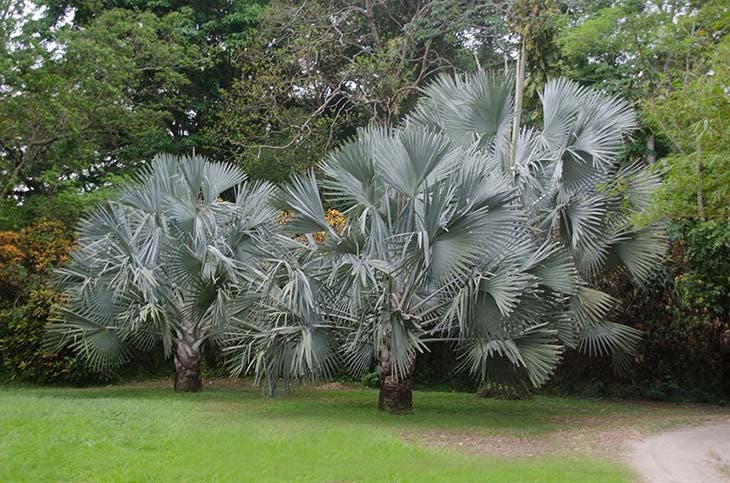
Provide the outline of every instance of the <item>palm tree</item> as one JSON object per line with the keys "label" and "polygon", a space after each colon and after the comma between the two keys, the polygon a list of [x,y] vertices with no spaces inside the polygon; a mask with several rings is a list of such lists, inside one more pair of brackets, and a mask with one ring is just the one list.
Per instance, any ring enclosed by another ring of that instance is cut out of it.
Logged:
{"label": "palm tree", "polygon": [[607,294],[589,287],[613,270],[626,270],[638,284],[649,278],[662,260],[667,245],[662,221],[638,228],[633,221],[647,206],[660,181],[659,176],[646,170],[640,161],[623,162],[624,141],[637,126],[634,112],[625,100],[609,96],[564,79],[550,80],[541,94],[543,129],[521,128],[515,146],[510,142],[509,129],[512,112],[512,79],[507,77],[479,72],[468,76],[442,76],[431,85],[410,118],[410,122],[430,126],[444,133],[454,142],[464,146],[477,145],[511,168],[509,173],[520,192],[522,206],[528,216],[532,234],[537,240],[557,242],[567,250],[578,273],[578,288],[569,304],[569,311],[577,324],[579,349],[594,355],[611,354],[619,368],[628,361],[626,356],[635,348],[639,334],[625,326],[605,320],[618,301]]}
{"label": "palm tree", "polygon": [[[623,267],[639,279],[645,279],[663,255],[661,227],[633,228],[630,217],[644,206],[657,181],[638,166],[621,167],[619,161],[623,139],[633,126],[633,114],[625,103],[565,81],[550,82],[543,93],[545,129],[523,129],[512,146],[510,130],[512,112],[511,79],[480,73],[469,76],[443,76],[430,87],[412,115],[397,129],[368,128],[332,154],[321,166],[326,178],[320,185],[331,200],[346,208],[348,222],[341,234],[327,225],[314,176],[295,177],[279,198],[280,207],[294,215],[281,229],[306,236],[271,249],[270,262],[245,297],[250,316],[242,323],[234,323],[226,337],[235,372],[252,368],[271,382],[280,378],[312,378],[324,375],[340,357],[354,374],[361,373],[376,359],[381,384],[380,408],[393,411],[408,409],[412,406],[411,378],[416,358],[432,342],[450,342],[461,355],[463,367],[481,380],[542,384],[550,377],[566,347],[614,355],[619,363],[634,349],[640,335],[633,329],[606,320],[615,300],[588,285],[612,266]],[[326,231],[325,241],[317,244],[311,233]]]}
{"label": "palm tree", "polygon": [[[551,315],[564,297],[562,290],[572,291],[572,267],[560,260],[559,252],[548,244],[536,248],[529,239],[527,220],[516,203],[518,192],[490,159],[479,152],[452,148],[445,136],[420,128],[408,128],[392,132],[376,129],[362,132],[359,138],[336,151],[323,167],[329,178],[324,187],[340,202],[348,205],[349,222],[342,234],[328,226],[313,175],[297,178],[281,193],[279,206],[296,214],[283,228],[295,233],[328,232],[326,240],[318,246],[311,237],[303,242],[288,239],[286,250],[272,249],[271,261],[252,290],[255,306],[236,311],[251,315],[227,334],[228,352],[233,355],[235,373],[253,367],[269,379],[319,377],[335,364],[336,344],[344,342],[344,360],[355,375],[366,370],[375,358],[381,380],[380,407],[387,410],[403,410],[411,407],[411,377],[417,353],[424,350],[427,342],[456,334],[473,345],[477,339],[493,342],[492,352],[520,359],[520,345],[501,346],[511,335],[522,340],[531,339],[536,358],[521,359],[525,373],[537,384],[545,380],[559,344],[550,327],[565,323]],[[528,312],[534,316],[529,321],[523,317]],[[467,295],[466,285],[476,296]]]}
{"label": "palm tree", "polygon": [[[268,183],[248,183],[243,173],[233,165],[210,162],[200,156],[178,157],[160,155],[119,190],[118,199],[98,207],[78,223],[78,247],[72,252],[72,264],[57,271],[66,302],[49,332],[50,341],[54,346],[70,345],[97,370],[106,370],[124,363],[134,350],[149,350],[161,342],[166,356],[173,354],[176,373],[175,390],[196,391],[201,388],[200,373],[202,346],[206,340],[219,337],[229,322],[228,301],[237,294],[255,260],[255,249],[272,229],[276,213],[268,202],[274,190]],[[224,201],[220,195],[232,193],[233,202]]]}

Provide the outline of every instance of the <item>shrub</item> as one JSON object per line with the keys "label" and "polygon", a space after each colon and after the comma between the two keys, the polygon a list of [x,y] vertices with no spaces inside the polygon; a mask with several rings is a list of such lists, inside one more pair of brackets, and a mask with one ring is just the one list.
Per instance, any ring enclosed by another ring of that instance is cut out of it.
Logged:
{"label": "shrub", "polygon": [[376,370],[372,372],[368,372],[364,374],[361,378],[361,382],[367,387],[372,388],[379,388],[380,384],[379,375]]}
{"label": "shrub", "polygon": [[58,295],[47,288],[40,288],[31,291],[27,301],[22,305],[0,309],[0,353],[2,357],[0,367],[6,378],[15,381],[39,383],[52,383],[61,382],[78,384],[86,382],[100,381],[99,377],[95,376],[80,363],[75,356],[68,353],[59,354],[43,350],[42,345],[46,325],[53,305],[57,300]]}
{"label": "shrub", "polygon": [[685,220],[676,224],[671,232],[676,247],[674,264],[677,275],[675,279],[675,285],[679,308],[701,319],[708,320],[722,318],[727,320],[730,303],[730,220],[690,221]]}
{"label": "shrub", "polygon": [[523,400],[532,398],[533,394],[529,387],[530,386],[518,385],[510,385],[489,383],[479,389],[477,392],[478,397],[491,398],[505,400]]}
{"label": "shrub", "polygon": [[639,352],[624,374],[616,375],[607,361],[592,360],[576,354],[568,354],[551,387],[554,391],[592,396],[605,395],[624,397],[639,397],[655,400],[688,400],[702,402],[717,402],[730,401],[730,323],[729,314],[730,272],[730,222],[686,220],[672,225],[670,231],[672,245],[664,270],[643,287],[637,287],[620,277],[609,281],[610,291],[624,299],[623,309],[619,315],[624,322],[644,332]]}
{"label": "shrub", "polygon": [[69,253],[73,246],[73,239],[71,234],[63,223],[42,218],[33,224],[18,231],[0,231],[0,288],[4,295],[0,302],[0,306],[17,305],[24,302],[34,289],[47,285],[50,272],[52,268],[68,260]]}
{"label": "shrub", "polygon": [[27,382],[42,383],[57,382],[78,383],[98,380],[72,356],[67,353],[58,354],[44,350],[42,344],[46,326],[53,306],[58,300],[58,294],[50,288],[49,280],[51,269],[67,260],[74,241],[66,227],[62,222],[41,219],[32,225],[17,231],[0,231],[0,286],[3,296],[0,300],[0,371],[5,379]]}

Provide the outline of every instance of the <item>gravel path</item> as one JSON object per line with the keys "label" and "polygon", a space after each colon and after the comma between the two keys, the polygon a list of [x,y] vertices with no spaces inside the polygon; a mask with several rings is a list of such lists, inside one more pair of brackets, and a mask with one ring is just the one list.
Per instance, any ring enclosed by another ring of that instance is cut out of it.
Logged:
{"label": "gravel path", "polygon": [[639,441],[632,446],[631,463],[645,481],[655,483],[730,483],[730,422],[674,431]]}

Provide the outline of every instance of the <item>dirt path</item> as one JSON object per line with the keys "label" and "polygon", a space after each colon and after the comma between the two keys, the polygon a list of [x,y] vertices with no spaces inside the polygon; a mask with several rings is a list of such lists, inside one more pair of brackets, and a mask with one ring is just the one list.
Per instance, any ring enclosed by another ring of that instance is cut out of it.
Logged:
{"label": "dirt path", "polygon": [[730,483],[730,423],[723,423],[669,432],[636,442],[632,446],[631,463],[646,482],[677,483]]}

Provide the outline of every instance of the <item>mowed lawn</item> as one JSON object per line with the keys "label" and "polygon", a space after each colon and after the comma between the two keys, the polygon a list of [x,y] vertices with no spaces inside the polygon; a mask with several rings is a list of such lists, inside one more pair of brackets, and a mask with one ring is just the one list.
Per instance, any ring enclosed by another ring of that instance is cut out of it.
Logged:
{"label": "mowed lawn", "polygon": [[[570,433],[594,424],[598,431],[619,422],[649,429],[691,421],[698,413],[691,408],[540,397],[527,401],[505,401],[482,399],[470,394],[415,392],[415,412],[405,415],[389,415],[376,411],[377,391],[369,389],[300,389],[282,393],[274,399],[265,398],[260,390],[240,383],[211,385],[199,394],[176,394],[163,384],[77,389],[0,387],[0,481],[431,481],[474,481],[605,482],[632,481],[633,473],[619,462],[562,450],[571,445]],[[539,442],[551,450],[540,455],[500,456],[461,451],[458,444],[437,446],[428,443],[431,434],[503,438]]]}

